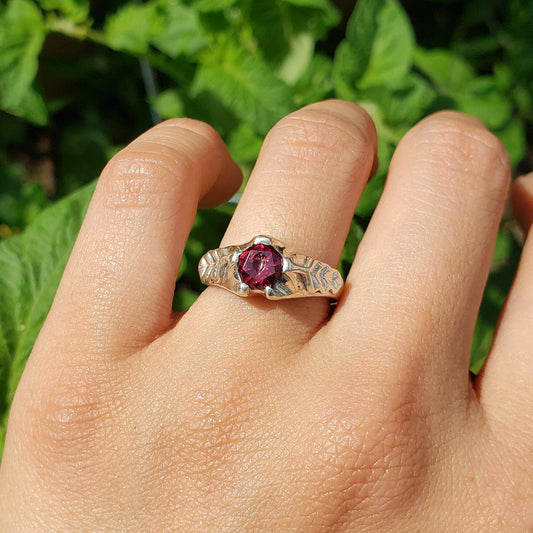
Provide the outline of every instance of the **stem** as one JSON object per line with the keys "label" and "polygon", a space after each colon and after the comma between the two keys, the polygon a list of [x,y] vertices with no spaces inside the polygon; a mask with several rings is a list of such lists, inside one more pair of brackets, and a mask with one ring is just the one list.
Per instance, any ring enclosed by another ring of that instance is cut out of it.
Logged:
{"label": "stem", "polygon": [[[56,17],[49,17],[46,22],[46,27],[49,32],[59,33],[68,37],[83,41],[87,40],[106,47],[111,48],[103,31],[93,29],[86,25],[78,25],[73,23],[67,19]],[[129,54],[141,60],[145,59],[155,68],[169,77],[179,85],[188,85],[192,76],[192,71],[188,64],[184,64],[182,68],[178,68],[174,62],[162,54],[149,49],[145,54]]]}
{"label": "stem", "polygon": [[144,56],[154,68],[165,74],[178,84],[182,86],[186,86],[189,84],[192,77],[192,70],[189,66],[184,64],[182,68],[178,68],[176,64],[166,56],[151,50],[149,50]]}
{"label": "stem", "polygon": [[87,40],[102,45],[107,46],[105,35],[103,32],[93,29],[87,26],[74,24],[69,19],[54,17],[49,17],[46,22],[46,27],[48,31],[58,33],[79,40]]}
{"label": "stem", "polygon": [[158,90],[156,78],[151,63],[145,58],[141,58],[139,62],[142,76],[145,90],[148,99],[152,122],[155,125],[162,122],[162,118],[151,103],[152,99],[158,95]]}

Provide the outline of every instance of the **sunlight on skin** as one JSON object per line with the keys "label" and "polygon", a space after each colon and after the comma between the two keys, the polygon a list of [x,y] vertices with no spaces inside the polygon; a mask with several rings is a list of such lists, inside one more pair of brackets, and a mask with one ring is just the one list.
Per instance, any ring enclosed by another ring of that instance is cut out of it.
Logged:
{"label": "sunlight on skin", "polygon": [[[50,313],[26,367],[13,403],[0,473],[0,530],[5,531],[466,531],[524,531],[532,527],[533,411],[530,395],[533,377],[533,244],[529,240],[483,374],[471,381],[468,371],[470,343],[509,186],[510,170],[505,148],[478,120],[455,112],[440,112],[421,121],[405,135],[394,154],[383,196],[359,247],[343,294],[333,314],[326,298],[273,302],[257,297],[243,298],[211,286],[176,323],[171,309],[175,280],[197,205],[214,205],[230,197],[240,185],[240,172],[213,128],[191,119],[172,120],[150,130],[113,158],[103,172]],[[354,211],[375,164],[378,137],[372,120],[361,107],[337,99],[308,106],[285,117],[271,131],[221,245],[241,244],[260,234],[273,235],[293,249],[337,266]],[[513,199],[518,219],[527,226],[533,212],[530,177],[513,186]]]}

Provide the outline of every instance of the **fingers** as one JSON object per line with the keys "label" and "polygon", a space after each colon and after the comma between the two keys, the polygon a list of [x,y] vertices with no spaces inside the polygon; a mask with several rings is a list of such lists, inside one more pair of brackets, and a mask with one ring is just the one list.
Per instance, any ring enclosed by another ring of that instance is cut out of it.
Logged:
{"label": "fingers", "polygon": [[506,152],[498,140],[475,119],[453,112],[441,112],[422,121],[405,136],[393,157],[386,186],[374,216],[357,252],[355,261],[348,278],[349,289],[336,317],[336,330],[350,328],[356,335],[358,347],[368,355],[364,362],[397,379],[402,375],[417,380],[421,375],[442,394],[444,386],[464,396],[468,381],[468,360],[473,329],[488,272],[500,217],[503,209],[510,173]]}
{"label": "fingers", "polygon": [[[490,354],[476,382],[479,398],[487,413],[487,417],[500,429],[504,427],[511,430],[518,443],[518,433],[525,438],[520,442],[526,445],[529,455],[532,449],[531,438],[533,431],[533,236],[530,231],[525,243],[517,272],[503,310],[501,314]],[[513,184],[512,195],[513,211],[526,232],[533,221],[533,199],[532,174],[517,179]]]}
{"label": "fingers", "polygon": [[513,213],[523,230],[527,233],[533,221],[533,173],[530,173],[515,180],[511,189],[512,207]]}
{"label": "fingers", "polygon": [[182,119],[166,122],[147,132],[113,158],[103,171],[56,297],[52,310],[42,334],[43,340],[61,330],[63,338],[57,340],[57,333],[51,343],[64,342],[72,346],[83,345],[85,351],[112,352],[135,350],[167,329],[170,323],[173,291],[186,239],[194,219],[198,203],[213,205],[227,198],[238,188],[241,178],[239,169],[232,161],[222,141],[211,127],[193,120]]}
{"label": "fingers", "polygon": [[256,166],[221,245],[239,243],[262,231],[276,236],[293,249],[305,249],[305,253],[335,264],[339,261],[351,218],[359,197],[368,179],[376,156],[377,142],[375,127],[366,112],[358,106],[344,101],[328,101],[311,105],[284,118],[275,126],[266,139]]}
{"label": "fingers", "polygon": [[[267,136],[257,163],[222,242],[222,246],[241,244],[260,234],[270,235],[284,242],[288,249],[311,256],[335,266],[339,260],[358,199],[369,177],[376,155],[377,140],[374,125],[365,111],[357,105],[340,101],[327,101],[308,106],[282,119]],[[240,299],[218,288],[207,291],[210,299],[208,305],[234,312],[251,313],[251,309],[272,310],[270,317],[277,319],[278,312],[290,311],[288,320],[297,319],[299,331],[307,335],[306,326],[316,327],[328,311],[327,299],[303,300],[272,303],[259,298]]]}

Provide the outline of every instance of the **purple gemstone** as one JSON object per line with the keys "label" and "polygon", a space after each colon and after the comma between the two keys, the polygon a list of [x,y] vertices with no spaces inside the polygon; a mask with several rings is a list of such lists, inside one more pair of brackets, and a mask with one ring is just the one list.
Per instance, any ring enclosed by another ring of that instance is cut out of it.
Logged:
{"label": "purple gemstone", "polygon": [[268,286],[272,286],[282,275],[282,265],[283,263],[282,256],[271,246],[263,244],[255,244],[240,254],[238,261],[238,270],[241,280],[251,288],[256,289],[263,289]]}

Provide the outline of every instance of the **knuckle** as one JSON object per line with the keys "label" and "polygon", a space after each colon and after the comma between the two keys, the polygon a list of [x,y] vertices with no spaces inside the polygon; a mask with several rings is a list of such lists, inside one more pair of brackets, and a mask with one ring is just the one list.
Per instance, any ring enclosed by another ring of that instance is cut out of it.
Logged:
{"label": "knuckle", "polygon": [[254,409],[250,396],[240,387],[223,380],[219,383],[214,383],[209,387],[201,386],[192,388],[180,397],[180,405],[186,405],[187,409],[177,408],[171,413],[163,406],[162,418],[164,423],[157,424],[157,430],[154,436],[154,443],[160,457],[173,457],[182,471],[187,470],[191,476],[201,472],[210,472],[206,483],[215,484],[223,479],[229,466],[234,462],[239,460],[239,456],[246,448],[254,418]]}
{"label": "knuckle", "polygon": [[413,403],[404,401],[392,406],[382,407],[372,406],[339,412],[339,398],[322,412],[321,418],[313,424],[311,432],[315,441],[320,443],[316,457],[318,464],[311,467],[311,471],[319,471],[328,476],[322,482],[325,487],[324,493],[328,498],[327,503],[334,509],[342,512],[334,518],[336,523],[343,523],[342,509],[366,509],[369,513],[384,512],[388,509],[409,508],[418,497],[431,462],[426,422]]}
{"label": "knuckle", "polygon": [[[426,118],[409,131],[405,139],[409,149],[414,148],[415,154],[431,164],[437,165],[451,175],[468,175],[488,185],[495,185],[498,190],[507,189],[510,178],[509,161],[506,149],[497,137],[484,127],[482,123],[472,118],[457,112],[449,111],[441,111]],[[491,177],[490,181],[487,176]]]}
{"label": "knuckle", "polygon": [[55,376],[29,387],[20,386],[13,404],[13,419],[17,427],[17,432],[23,436],[25,441],[38,446],[39,462],[45,456],[51,467],[59,461],[63,463],[77,463],[88,448],[96,449],[108,430],[116,404],[109,379],[102,376],[102,372],[86,367],[57,369]]}
{"label": "knuckle", "polygon": [[213,148],[223,147],[223,142],[216,130],[208,124],[198,120],[187,118],[177,118],[167,120],[155,127],[129,146],[135,150],[136,143],[141,144],[149,140],[172,162],[194,164],[197,158],[190,157],[190,153],[195,153],[203,149],[207,151]]}
{"label": "knuckle", "polygon": [[201,136],[208,142],[216,143],[220,142],[220,138],[216,130],[210,125],[205,122],[189,118],[183,117],[181,118],[177,118],[169,119],[156,126],[152,131],[157,132],[167,132],[170,134],[174,133],[174,135],[181,132],[189,132]]}
{"label": "knuckle", "polygon": [[[373,141],[372,137],[373,127],[371,120],[361,108],[356,120],[323,109],[311,107],[300,110],[281,119],[269,134],[265,143],[275,145],[278,156],[292,163],[304,163],[301,167],[306,175],[318,167],[322,170],[321,175],[325,176],[329,173],[333,175],[340,173],[350,174],[362,165],[370,166],[373,159]],[[311,163],[311,167],[306,163]]]}
{"label": "knuckle", "polygon": [[[164,201],[172,191],[176,190],[193,175],[203,152],[211,152],[221,146],[222,142],[216,131],[205,123],[192,119],[180,118],[166,121],[144,134],[113,157],[106,166],[99,181],[97,192],[103,196],[105,205],[112,209],[141,209],[145,207],[153,208]],[[193,186],[200,187],[199,183],[193,182]]]}
{"label": "knuckle", "polygon": [[153,207],[167,195],[180,177],[187,174],[192,162],[186,153],[171,151],[160,143],[146,140],[141,144],[127,148],[115,156],[107,165],[98,184],[97,192],[103,197],[105,207],[112,209],[141,209],[145,207]]}

